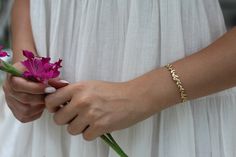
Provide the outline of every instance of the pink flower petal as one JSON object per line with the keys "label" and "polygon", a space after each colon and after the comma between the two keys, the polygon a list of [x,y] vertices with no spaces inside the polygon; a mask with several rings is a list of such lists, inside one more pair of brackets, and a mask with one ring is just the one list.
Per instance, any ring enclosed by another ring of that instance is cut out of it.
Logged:
{"label": "pink flower petal", "polygon": [[6,52],[4,50],[3,52],[3,47],[4,46],[0,45],[0,57],[5,57],[10,55]]}
{"label": "pink flower petal", "polygon": [[0,57],[4,57],[9,56],[7,52],[1,51],[0,52]]}
{"label": "pink flower petal", "polygon": [[55,78],[59,76],[60,72],[58,71],[53,71],[53,73],[52,77]]}
{"label": "pink flower petal", "polygon": [[34,58],[34,54],[30,51],[26,50],[23,50],[23,55],[29,59],[30,59]]}
{"label": "pink flower petal", "polygon": [[45,64],[50,62],[51,58],[47,57],[49,58],[42,57],[42,63]]}
{"label": "pink flower petal", "polygon": [[25,74],[23,76],[32,80],[36,80],[43,83],[46,83],[48,80],[59,76],[60,74],[59,68],[63,67],[61,65],[62,60],[60,58],[57,62],[53,63],[50,63],[50,59],[49,57],[45,58],[47,57],[38,58],[40,57],[35,57],[32,52],[27,51],[23,51],[23,55],[28,58],[27,59],[21,63],[26,67],[27,71],[23,73]]}

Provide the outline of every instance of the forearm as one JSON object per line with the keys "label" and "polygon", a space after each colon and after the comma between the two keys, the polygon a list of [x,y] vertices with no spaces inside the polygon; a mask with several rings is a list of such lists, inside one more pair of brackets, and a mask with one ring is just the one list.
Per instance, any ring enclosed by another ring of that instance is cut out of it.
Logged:
{"label": "forearm", "polygon": [[12,41],[13,57],[13,61],[14,63],[18,61],[23,60],[24,57],[22,55],[22,50],[29,50],[33,52],[36,52],[35,49],[32,32],[30,20],[30,0],[15,0],[14,5],[13,3],[11,22]]}
{"label": "forearm", "polygon": [[181,77],[183,83],[188,93],[189,99],[192,99],[208,95],[231,87],[236,86],[236,29],[233,29],[208,47],[197,53],[179,61],[175,62],[174,65],[176,69]]}
{"label": "forearm", "polygon": [[[210,94],[215,93],[228,88],[234,87],[236,84],[236,29],[233,29],[208,47],[204,49],[199,52],[187,57],[172,63],[187,93],[189,100],[196,98],[202,97]],[[138,87],[146,96],[152,102],[150,102],[155,109],[155,111],[159,111],[170,106],[181,102],[179,91],[171,76],[169,71],[164,67],[152,71],[133,81],[143,85],[142,87]]]}

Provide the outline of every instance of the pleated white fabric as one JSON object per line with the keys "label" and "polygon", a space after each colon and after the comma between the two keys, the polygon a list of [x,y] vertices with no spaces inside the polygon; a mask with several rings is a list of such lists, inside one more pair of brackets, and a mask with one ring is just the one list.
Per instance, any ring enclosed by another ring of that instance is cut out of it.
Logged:
{"label": "pleated white fabric", "polygon": [[[31,0],[31,18],[34,38],[38,53],[43,56],[47,55],[54,59],[63,58],[62,77],[70,82],[85,80],[125,81],[134,78],[154,69],[196,52],[205,47],[222,35],[225,31],[224,20],[217,0],[69,0]],[[132,127],[121,131],[113,132],[114,136],[130,157],[236,157],[236,89],[234,88],[206,97],[187,102],[167,109]],[[70,136],[64,127],[55,126],[51,115],[46,110],[40,119],[27,124],[21,124],[15,119],[6,107],[5,115],[0,122],[0,157],[113,157],[117,155],[99,139],[92,142],[85,142],[81,136]]]}

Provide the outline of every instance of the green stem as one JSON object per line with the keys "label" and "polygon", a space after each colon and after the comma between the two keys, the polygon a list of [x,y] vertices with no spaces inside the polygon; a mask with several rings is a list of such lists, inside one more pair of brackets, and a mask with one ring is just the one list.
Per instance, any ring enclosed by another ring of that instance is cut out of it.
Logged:
{"label": "green stem", "polygon": [[3,66],[1,66],[0,70],[1,68],[1,70],[9,73],[15,76],[19,76],[22,77],[22,72],[21,72],[15,68],[15,67],[8,63],[2,60],[1,61],[1,62]]}
{"label": "green stem", "polygon": [[112,142],[104,135],[101,136],[101,137],[105,142],[107,144],[115,151],[120,155],[121,155],[120,152]]}
{"label": "green stem", "polygon": [[100,136],[105,142],[106,143],[116,152],[118,152],[116,153],[120,155],[120,157],[128,157],[125,153],[118,148],[117,147],[114,143],[110,141],[108,137],[104,135]]}
{"label": "green stem", "polygon": [[125,153],[115,140],[110,133],[105,134],[108,136],[108,137],[120,151],[127,156]]}
{"label": "green stem", "polygon": [[111,141],[116,145],[118,145],[116,141],[114,139],[110,133],[108,133],[106,134]]}

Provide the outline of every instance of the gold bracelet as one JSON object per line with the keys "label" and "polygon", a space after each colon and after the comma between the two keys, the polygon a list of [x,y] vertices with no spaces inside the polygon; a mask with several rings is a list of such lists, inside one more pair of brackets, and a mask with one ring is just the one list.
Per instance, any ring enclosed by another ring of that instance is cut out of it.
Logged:
{"label": "gold bracelet", "polygon": [[181,80],[180,80],[178,75],[177,75],[175,70],[173,66],[174,65],[168,64],[165,66],[168,70],[169,71],[170,71],[173,81],[175,82],[179,90],[182,102],[186,102],[188,98],[187,95],[187,94],[182,84]]}

